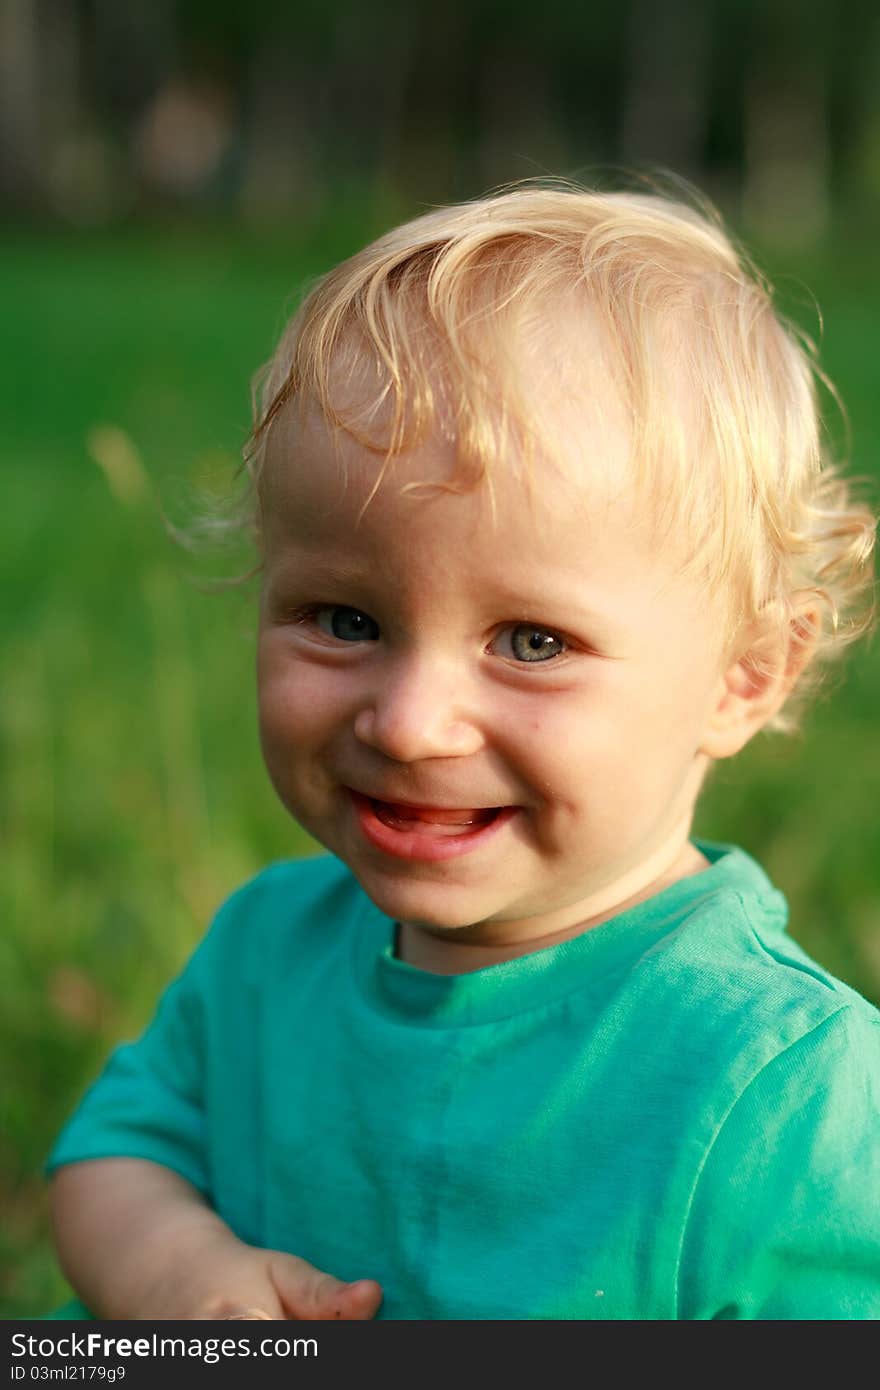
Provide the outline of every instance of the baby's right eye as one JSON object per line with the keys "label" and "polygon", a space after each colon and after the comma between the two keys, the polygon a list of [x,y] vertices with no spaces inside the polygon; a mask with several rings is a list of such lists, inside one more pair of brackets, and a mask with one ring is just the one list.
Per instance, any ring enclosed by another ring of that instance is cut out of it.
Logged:
{"label": "baby's right eye", "polygon": [[379,628],[375,621],[368,615],[359,610],[344,606],[325,606],[313,610],[311,616],[321,631],[339,640],[350,642],[379,640]]}

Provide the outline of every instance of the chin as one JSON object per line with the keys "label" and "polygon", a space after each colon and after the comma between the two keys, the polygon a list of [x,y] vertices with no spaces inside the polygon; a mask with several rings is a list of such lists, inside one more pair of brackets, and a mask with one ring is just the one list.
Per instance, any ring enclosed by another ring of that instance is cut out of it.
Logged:
{"label": "chin", "polygon": [[396,921],[404,921],[418,927],[455,929],[476,925],[493,914],[493,909],[481,893],[458,884],[448,884],[390,881],[387,877],[367,872],[359,872],[355,866],[350,865],[364,891],[385,915]]}

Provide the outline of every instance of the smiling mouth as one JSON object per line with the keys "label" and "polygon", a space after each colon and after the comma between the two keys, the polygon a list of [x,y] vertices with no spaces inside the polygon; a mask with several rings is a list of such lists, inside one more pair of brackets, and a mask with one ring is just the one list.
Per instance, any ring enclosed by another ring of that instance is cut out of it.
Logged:
{"label": "smiling mouth", "polygon": [[416,806],[387,802],[369,798],[370,803],[377,818],[389,828],[412,833],[459,834],[473,828],[491,823],[501,811],[502,807],[447,809]]}
{"label": "smiling mouth", "polygon": [[391,802],[371,797],[348,788],[361,834],[371,847],[394,860],[433,863],[449,861],[478,850],[496,837],[517,813],[517,807],[511,806],[449,808]]}

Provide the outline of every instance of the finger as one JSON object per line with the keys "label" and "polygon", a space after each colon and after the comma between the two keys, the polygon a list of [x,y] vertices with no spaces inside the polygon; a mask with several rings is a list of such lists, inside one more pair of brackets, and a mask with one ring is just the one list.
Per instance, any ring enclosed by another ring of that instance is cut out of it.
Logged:
{"label": "finger", "polygon": [[383,1292],[381,1286],[376,1280],[362,1279],[344,1286],[343,1311],[337,1311],[339,1299],[331,1299],[333,1309],[325,1316],[364,1320],[375,1318],[383,1299]]}
{"label": "finger", "polygon": [[225,1320],[272,1320],[271,1315],[259,1308],[251,1308],[242,1312],[230,1314],[226,1316]]}
{"label": "finger", "polygon": [[364,1279],[347,1283],[319,1270],[298,1257],[278,1254],[273,1257],[270,1267],[272,1278],[282,1304],[291,1318],[305,1320],[347,1319],[352,1320],[365,1320],[374,1317],[382,1301],[382,1289],[375,1280]]}

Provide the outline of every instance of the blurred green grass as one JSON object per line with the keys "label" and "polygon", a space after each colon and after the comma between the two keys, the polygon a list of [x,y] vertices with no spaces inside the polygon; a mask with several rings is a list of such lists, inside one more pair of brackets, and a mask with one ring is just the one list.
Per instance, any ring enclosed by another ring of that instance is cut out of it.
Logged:
{"label": "blurred green grass", "polygon": [[[310,843],[276,805],[258,757],[252,669],[252,589],[207,596],[191,580],[212,567],[189,561],[168,539],[160,515],[184,521],[192,485],[215,491],[229,484],[249,422],[249,377],[269,353],[298,286],[379,229],[343,219],[305,242],[294,235],[258,242],[220,232],[102,237],[6,236],[0,243],[0,280],[7,330],[0,393],[3,420],[0,531],[4,592],[0,820],[5,850],[0,903],[7,929],[0,938],[0,1210],[0,1317],[37,1315],[66,1296],[48,1241],[41,1163],[64,1117],[112,1044],[145,1024],[161,986],[182,963],[224,894],[270,859],[301,852]],[[876,719],[880,681],[878,648],[866,644],[848,658],[844,684],[809,717],[803,739],[760,739],[734,763],[719,768],[698,813],[697,834],[740,843],[759,857],[791,901],[793,933],[815,957],[875,1001],[880,1001],[880,877],[876,812],[880,774]],[[880,427],[874,340],[880,297],[872,249],[841,242],[797,264],[765,255],[768,271],[787,270],[782,298],[810,332],[816,319],[801,279],[814,291],[827,320],[822,361],[843,392],[854,428],[853,470],[876,477]]]}

